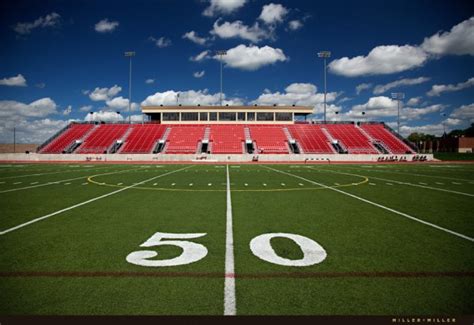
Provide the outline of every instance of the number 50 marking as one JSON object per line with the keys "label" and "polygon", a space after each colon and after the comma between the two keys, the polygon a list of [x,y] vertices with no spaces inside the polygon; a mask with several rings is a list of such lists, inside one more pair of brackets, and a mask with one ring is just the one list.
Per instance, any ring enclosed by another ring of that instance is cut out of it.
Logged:
{"label": "number 50 marking", "polygon": [[[257,236],[250,241],[250,249],[255,256],[265,261],[275,264],[285,266],[298,266],[296,267],[308,266],[320,263],[327,257],[326,252],[322,246],[313,240],[301,235],[286,233],[268,233]],[[207,255],[208,251],[204,245],[183,239],[191,239],[203,237],[207,233],[192,233],[182,234],[157,232],[139,247],[155,247],[168,245],[182,247],[182,253],[178,256],[170,259],[158,260],[151,259],[159,254],[154,250],[141,250],[130,253],[126,258],[129,263],[141,266],[154,267],[175,266],[188,264],[199,261]],[[271,239],[277,237],[290,239],[298,245],[303,253],[302,259],[293,260],[281,257],[275,251],[271,245]]]}

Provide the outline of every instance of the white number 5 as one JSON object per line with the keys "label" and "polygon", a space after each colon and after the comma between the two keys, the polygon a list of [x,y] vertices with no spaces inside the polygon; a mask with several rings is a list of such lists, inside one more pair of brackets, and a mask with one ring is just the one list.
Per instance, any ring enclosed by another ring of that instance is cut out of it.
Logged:
{"label": "white number 5", "polygon": [[[129,263],[141,266],[154,267],[175,266],[189,264],[201,260],[207,255],[208,251],[204,245],[188,241],[182,239],[190,239],[202,237],[206,235],[206,233],[183,234],[157,232],[145,242],[139,246],[142,247],[153,247],[169,245],[181,247],[183,249],[182,254],[174,258],[162,260],[153,260],[152,258],[159,254],[153,250],[143,250],[130,253],[126,258]],[[181,240],[167,240],[169,239],[179,239]]]}

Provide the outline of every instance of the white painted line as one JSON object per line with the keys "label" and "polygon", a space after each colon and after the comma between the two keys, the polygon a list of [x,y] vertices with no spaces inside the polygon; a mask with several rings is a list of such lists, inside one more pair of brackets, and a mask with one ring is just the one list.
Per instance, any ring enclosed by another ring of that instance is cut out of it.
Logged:
{"label": "white painted line", "polygon": [[424,185],[428,185],[428,184],[423,182],[419,182],[419,184]]}
{"label": "white painted line", "polygon": [[[385,181],[390,181],[398,184],[422,188],[438,191],[445,192],[462,195],[472,197],[474,197],[474,194],[473,194],[462,192],[440,188],[422,185],[415,184],[393,180],[386,179],[382,178],[374,177],[371,176],[370,178]],[[443,186],[443,183],[439,184]]]}
{"label": "white painted line", "polygon": [[190,183],[189,186],[193,186],[193,183]]}
{"label": "white painted line", "polygon": [[124,183],[119,183],[116,185],[120,185],[119,186],[123,184]]}
{"label": "white painted line", "polygon": [[300,186],[304,186],[304,184],[300,183],[297,184]]}
{"label": "white painted line", "polygon": [[440,185],[444,185],[444,183],[440,182],[436,182],[436,184]]}
{"label": "white painted line", "polygon": [[369,185],[373,186],[377,185],[374,183],[369,183]]}
{"label": "white painted line", "polygon": [[0,184],[4,184],[6,182],[1,181],[3,182],[0,182]]}
{"label": "white painted line", "polygon": [[284,172],[267,166],[262,166],[279,173],[285,174],[293,177],[301,179],[314,184],[345,195],[361,201],[380,208],[386,210],[404,217],[409,219],[423,224],[445,232],[472,242],[474,242],[474,238],[467,236],[437,225],[417,218],[404,213],[382,205],[363,198],[341,190],[333,187],[329,187],[323,184],[304,178],[300,176]]}
{"label": "white painted line", "polygon": [[266,183],[262,183],[264,184],[262,185],[266,187],[268,185]]}
{"label": "white painted line", "polygon": [[[0,177],[0,179],[21,178],[25,177],[38,176],[49,175],[53,174],[64,173],[71,173],[71,172],[75,173],[79,172],[76,170],[62,170],[62,171],[43,173],[39,173],[24,175],[12,176],[4,177]],[[87,170],[78,171],[80,172],[96,170],[103,170],[103,166],[102,168],[98,168]]]}
{"label": "white painted line", "polygon": [[459,185],[463,185],[461,183],[457,182],[452,182],[452,184]]}
{"label": "white painted line", "polygon": [[154,183],[153,186],[159,185],[158,184],[158,183]]}
{"label": "white painted line", "polygon": [[86,183],[82,183],[82,185],[88,185],[87,181]]}
{"label": "white painted line", "polygon": [[14,182],[16,183],[12,183],[15,185],[22,184],[22,182]]}
{"label": "white painted line", "polygon": [[339,186],[337,185],[341,185],[338,183],[334,183],[334,185]]}
{"label": "white painted line", "polygon": [[248,184],[246,183],[244,183],[244,186],[248,186]]}
{"label": "white painted line", "polygon": [[172,183],[171,186],[175,186],[176,184],[177,183]]}
{"label": "white painted line", "polygon": [[388,185],[392,186],[394,184],[390,183],[386,183],[386,185]]}
{"label": "white painted line", "polygon": [[72,183],[64,183],[64,185],[70,185]]}
{"label": "white painted line", "polygon": [[226,222],[226,240],[225,263],[225,277],[224,300],[224,315],[231,316],[236,314],[236,299],[235,284],[234,261],[233,227],[232,218],[232,207],[230,185],[230,181],[229,168],[227,164],[226,173],[226,180],[227,184],[226,187],[227,199]]}
{"label": "white painted line", "polygon": [[212,186],[212,183],[208,183],[208,186]]}
{"label": "white painted line", "polygon": [[34,185],[40,183],[38,182],[34,182],[30,183],[30,185]]}
{"label": "white painted line", "polygon": [[281,183],[281,186],[286,186],[286,184],[285,183]]}
{"label": "white painted line", "polygon": [[41,221],[48,218],[62,213],[82,206],[113,195],[142,184],[146,183],[155,179],[166,176],[170,174],[178,172],[187,168],[191,168],[192,166],[187,167],[156,176],[127,187],[122,188],[118,190],[93,198],[63,209],[57,211],[49,214],[29,221],[24,223],[5,230],[0,232],[0,235],[4,235],[8,233],[27,226],[34,223]]}

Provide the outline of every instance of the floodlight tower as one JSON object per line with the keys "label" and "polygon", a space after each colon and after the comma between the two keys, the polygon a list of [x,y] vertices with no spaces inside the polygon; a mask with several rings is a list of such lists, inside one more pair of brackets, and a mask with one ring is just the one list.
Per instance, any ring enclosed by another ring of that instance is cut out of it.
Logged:
{"label": "floodlight tower", "polygon": [[220,63],[220,106],[222,106],[222,100],[223,84],[223,80],[222,63],[222,57],[225,55],[227,55],[227,51],[225,50],[220,50],[216,51],[216,53],[219,57]]}
{"label": "floodlight tower", "polygon": [[404,93],[400,93],[402,92],[398,93],[392,93],[391,95],[392,99],[397,100],[397,117],[397,133],[400,134],[400,101],[404,99]]}
{"label": "floodlight tower", "polygon": [[132,57],[134,57],[136,53],[133,51],[128,51],[126,52],[125,53],[125,57],[129,57],[129,96],[128,109],[129,119],[129,123],[131,123],[131,102],[132,84]]}
{"label": "floodlight tower", "polygon": [[331,52],[329,51],[322,51],[317,53],[318,57],[324,59],[324,123],[326,123],[326,102],[327,90],[326,75],[327,69],[326,65],[327,57],[328,59],[331,55]]}

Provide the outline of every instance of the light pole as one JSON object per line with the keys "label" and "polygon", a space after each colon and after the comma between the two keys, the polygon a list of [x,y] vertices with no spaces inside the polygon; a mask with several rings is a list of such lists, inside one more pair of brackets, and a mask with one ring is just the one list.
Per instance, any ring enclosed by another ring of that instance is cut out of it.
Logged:
{"label": "light pole", "polygon": [[392,99],[397,100],[397,133],[400,134],[400,101],[404,99],[404,93],[392,93],[391,95]]}
{"label": "light pole", "polygon": [[317,53],[318,57],[324,59],[324,123],[326,123],[326,101],[327,91],[326,74],[327,70],[326,65],[326,60],[331,56],[331,52],[329,51],[322,51]]}
{"label": "light pole", "polygon": [[446,134],[446,128],[444,116],[445,117],[447,116],[446,113],[442,113],[443,119],[443,123],[442,121],[443,127],[443,136],[447,135]]}
{"label": "light pole", "polygon": [[131,102],[132,84],[132,57],[135,56],[136,53],[133,51],[128,51],[126,52],[125,53],[125,57],[129,57],[129,96],[128,109],[129,119],[129,123],[131,123]]}
{"label": "light pole", "polygon": [[222,57],[227,54],[227,51],[225,50],[219,50],[215,53],[219,56],[220,64],[220,106],[222,106],[222,102],[223,84],[223,80],[222,63]]}

